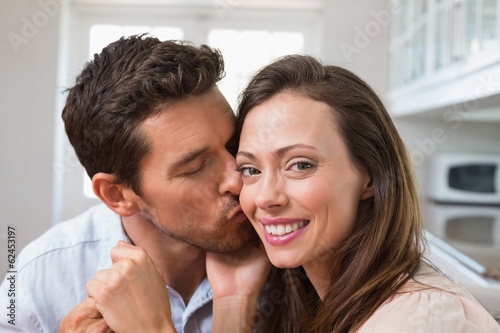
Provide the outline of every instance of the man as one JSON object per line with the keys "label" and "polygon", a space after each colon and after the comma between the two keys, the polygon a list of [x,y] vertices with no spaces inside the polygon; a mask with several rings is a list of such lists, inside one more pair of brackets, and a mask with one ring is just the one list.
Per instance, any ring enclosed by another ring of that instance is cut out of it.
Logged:
{"label": "man", "polygon": [[[62,116],[67,134],[80,161],[91,178],[94,192],[104,204],[93,208],[73,219],[55,226],[23,250],[18,260],[16,325],[8,324],[8,317],[2,316],[0,331],[21,332],[57,332],[62,318],[81,301],[86,310],[98,309],[113,329],[116,323],[111,316],[118,306],[128,309],[126,301],[144,299],[158,300],[142,308],[148,320],[140,322],[141,315],[136,312],[134,319],[141,331],[152,331],[146,325],[157,325],[153,329],[182,332],[210,332],[212,328],[212,290],[208,282],[205,262],[206,252],[231,252],[242,248],[256,236],[237,202],[241,182],[231,150],[233,146],[234,114],[215,84],[223,77],[223,60],[218,52],[205,46],[198,47],[174,42],[161,42],[153,37],[134,36],[111,43],[86,66],[69,92]],[[162,290],[130,287],[140,285],[141,276],[145,285],[148,279],[162,282]],[[4,281],[0,291],[1,303],[6,304],[8,281]],[[153,319],[148,309],[162,307],[166,310]],[[220,269],[208,273],[217,279],[227,273]],[[223,296],[226,286],[219,285],[213,292]],[[170,309],[163,304],[170,299]],[[114,298],[113,293],[127,298]]]}

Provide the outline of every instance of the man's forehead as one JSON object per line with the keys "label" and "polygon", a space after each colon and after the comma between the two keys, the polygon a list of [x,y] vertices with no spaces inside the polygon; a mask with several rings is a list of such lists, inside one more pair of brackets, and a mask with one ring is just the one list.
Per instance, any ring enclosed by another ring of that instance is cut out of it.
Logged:
{"label": "man's forehead", "polygon": [[[176,106],[171,104],[161,112],[153,116],[146,119],[140,126],[142,131],[153,146],[166,148],[166,146],[174,147],[178,150],[189,149],[193,151],[198,151],[202,147],[225,141],[226,143],[232,137],[235,129],[235,116],[232,110],[227,103],[212,103],[212,105],[203,105],[198,108],[196,103],[180,104]],[[178,151],[174,155],[179,156]]]}

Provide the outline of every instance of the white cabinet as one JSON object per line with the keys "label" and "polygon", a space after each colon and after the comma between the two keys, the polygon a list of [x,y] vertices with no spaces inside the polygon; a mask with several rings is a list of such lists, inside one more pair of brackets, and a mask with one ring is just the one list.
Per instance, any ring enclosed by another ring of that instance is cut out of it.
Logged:
{"label": "white cabinet", "polygon": [[412,1],[399,1],[399,11],[393,17],[391,28],[390,57],[390,73],[389,82],[390,88],[396,88],[408,85],[423,76],[425,71],[426,49],[426,43],[425,41],[427,25],[427,9],[425,0],[414,0]]}
{"label": "white cabinet", "polygon": [[500,120],[500,0],[393,0],[392,6],[399,5],[399,10],[393,17],[389,50],[390,62],[388,101],[391,112],[395,117],[427,112],[442,113],[451,107],[462,107],[475,108],[473,119]]}

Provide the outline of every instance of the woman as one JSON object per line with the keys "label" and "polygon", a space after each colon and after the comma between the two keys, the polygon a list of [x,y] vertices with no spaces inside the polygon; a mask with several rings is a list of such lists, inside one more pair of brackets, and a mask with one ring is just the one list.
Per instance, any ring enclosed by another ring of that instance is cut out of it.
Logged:
{"label": "woman", "polygon": [[241,96],[239,111],[240,144],[236,159],[243,181],[240,203],[263,242],[272,265],[286,269],[283,273],[287,288],[280,306],[276,303],[270,316],[275,320],[265,331],[279,332],[500,332],[497,323],[469,294],[424,263],[422,225],[414,177],[406,149],[381,101],[368,85],[349,71],[335,66],[324,66],[311,56],[287,56],[265,67],[254,76]]}

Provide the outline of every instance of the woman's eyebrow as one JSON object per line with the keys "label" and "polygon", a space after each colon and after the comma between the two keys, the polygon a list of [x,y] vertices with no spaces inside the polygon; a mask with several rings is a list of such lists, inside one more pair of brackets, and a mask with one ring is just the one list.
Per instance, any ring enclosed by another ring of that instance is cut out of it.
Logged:
{"label": "woman's eyebrow", "polygon": [[299,148],[303,148],[317,150],[317,148],[313,146],[304,144],[293,144],[295,145],[291,145],[277,149],[273,154],[277,155],[277,156],[281,157],[286,153],[291,150]]}
{"label": "woman's eyebrow", "polygon": [[249,152],[242,151],[238,151],[236,155],[236,157],[239,156],[243,156],[253,160],[255,159],[255,155]]}
{"label": "woman's eyebrow", "polygon": [[[295,145],[291,145],[280,148],[273,152],[273,156],[274,155],[281,157],[286,153],[291,150],[299,148],[304,148],[308,149],[317,150],[317,148],[313,146],[304,144],[293,144]],[[237,156],[241,155],[246,157],[250,159],[255,159],[255,155],[249,152],[243,151],[237,151],[239,152],[235,155]]]}

